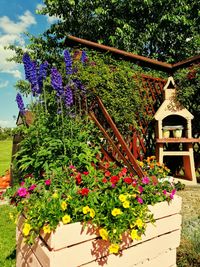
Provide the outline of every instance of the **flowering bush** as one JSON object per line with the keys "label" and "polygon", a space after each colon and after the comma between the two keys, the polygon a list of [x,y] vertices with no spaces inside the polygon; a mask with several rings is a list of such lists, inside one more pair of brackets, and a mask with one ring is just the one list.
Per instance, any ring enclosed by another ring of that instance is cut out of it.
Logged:
{"label": "flowering bush", "polygon": [[169,176],[170,171],[165,164],[160,164],[160,163],[156,161],[156,157],[155,156],[152,156],[148,157],[142,161],[138,161],[139,164],[142,168],[145,174],[151,176],[153,178],[155,177],[157,179],[161,178],[165,178],[168,174]]}
{"label": "flowering bush", "polygon": [[[170,201],[173,197],[176,190],[170,182],[166,181],[159,182],[157,178],[166,176],[167,169],[155,163],[152,157],[139,164],[144,168],[146,176],[140,179],[127,171],[126,167],[117,168],[114,164],[108,163],[104,164],[103,168],[99,167],[100,149],[99,134],[87,115],[87,110],[82,110],[82,103],[86,97],[86,89],[77,76],[77,67],[73,66],[69,51],[64,50],[64,67],[65,74],[64,78],[55,66],[50,69],[50,79],[47,75],[49,65],[45,62],[38,65],[26,53],[23,58],[26,78],[29,82],[34,101],[31,106],[34,120],[31,126],[23,131],[23,139],[20,144],[20,149],[15,156],[20,185],[7,191],[7,195],[11,198],[11,203],[17,206],[19,213],[25,215],[25,222],[23,226],[23,234],[29,243],[34,242],[35,237],[42,231],[49,234],[60,224],[66,224],[75,222],[92,223],[105,243],[110,242],[109,253],[118,253],[123,235],[127,235],[134,240],[140,239],[146,228],[146,223],[153,220],[152,214],[148,210],[148,205],[163,201]],[[22,116],[24,115],[25,109],[21,95],[18,94],[16,100]],[[83,52],[80,59],[83,69],[87,60],[87,55]]]}
{"label": "flowering bush", "polygon": [[139,179],[128,172],[126,168],[118,168],[106,162],[104,170],[97,169],[91,166],[88,171],[80,172],[74,166],[70,166],[64,170],[55,170],[50,173],[44,173],[42,178],[38,179],[30,175],[24,178],[19,188],[10,190],[11,202],[16,205],[19,212],[24,214],[26,219],[23,228],[23,235],[29,242],[33,242],[35,237],[42,231],[45,233],[49,233],[55,229],[60,224],[66,224],[76,222],[92,223],[98,231],[101,238],[105,241],[105,246],[110,240],[109,253],[118,253],[122,236],[126,233],[134,240],[139,240],[145,232],[147,221],[153,221],[152,215],[148,210],[148,204],[152,205],[158,202],[173,199],[176,190],[168,181],[162,182],[156,182],[147,176]]}

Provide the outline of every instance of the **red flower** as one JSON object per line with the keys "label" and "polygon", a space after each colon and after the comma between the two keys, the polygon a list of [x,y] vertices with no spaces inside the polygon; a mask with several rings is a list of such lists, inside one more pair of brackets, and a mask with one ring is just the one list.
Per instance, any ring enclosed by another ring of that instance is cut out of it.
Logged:
{"label": "red flower", "polygon": [[124,182],[128,184],[130,184],[134,181],[131,179],[133,178],[127,177],[123,179]]}
{"label": "red flower", "polygon": [[125,168],[123,168],[119,174],[119,177],[125,176],[127,172],[127,169]]}
{"label": "red flower", "polygon": [[118,182],[120,178],[117,176],[112,176],[110,180],[110,181],[112,184],[116,184]]}
{"label": "red flower", "polygon": [[106,171],[105,174],[105,176],[109,177],[111,175],[110,171]]}
{"label": "red flower", "polygon": [[90,190],[88,188],[84,188],[80,190],[77,192],[83,196],[87,196]]}
{"label": "red flower", "polygon": [[103,183],[107,183],[108,182],[106,178],[104,177],[102,180]]}
{"label": "red flower", "polygon": [[81,184],[82,180],[81,173],[78,173],[75,178],[76,179],[76,183],[77,185]]}
{"label": "red flower", "polygon": [[88,172],[83,172],[84,175],[88,175],[90,173]]}

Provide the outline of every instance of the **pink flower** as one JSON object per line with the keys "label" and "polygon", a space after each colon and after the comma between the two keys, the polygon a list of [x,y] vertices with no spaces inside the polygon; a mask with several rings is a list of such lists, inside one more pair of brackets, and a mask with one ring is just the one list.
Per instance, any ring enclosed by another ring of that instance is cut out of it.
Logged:
{"label": "pink flower", "polygon": [[173,199],[176,192],[176,189],[174,189],[171,191],[170,198],[171,199]]}
{"label": "pink flower", "polygon": [[76,169],[75,166],[71,165],[68,167],[71,169]]}
{"label": "pink flower", "polygon": [[139,197],[137,199],[138,203],[142,204],[143,203],[143,199]]}
{"label": "pink flower", "polygon": [[26,196],[28,193],[26,188],[22,187],[20,188],[19,188],[17,192],[20,197],[26,197]]}
{"label": "pink flower", "polygon": [[23,180],[20,184],[20,186],[24,186],[25,182]]}
{"label": "pink flower", "polygon": [[138,186],[138,189],[140,193],[141,194],[144,190],[142,186]]}
{"label": "pink flower", "polygon": [[34,184],[30,186],[28,190],[31,191],[33,191],[36,187],[36,185]]}
{"label": "pink flower", "polygon": [[148,184],[150,181],[148,177],[143,177],[142,180],[143,185],[144,184]]}
{"label": "pink flower", "polygon": [[163,190],[163,194],[166,195],[167,193],[167,191],[165,190]]}
{"label": "pink flower", "polygon": [[51,180],[49,179],[47,180],[45,180],[45,185],[49,186],[51,184]]}

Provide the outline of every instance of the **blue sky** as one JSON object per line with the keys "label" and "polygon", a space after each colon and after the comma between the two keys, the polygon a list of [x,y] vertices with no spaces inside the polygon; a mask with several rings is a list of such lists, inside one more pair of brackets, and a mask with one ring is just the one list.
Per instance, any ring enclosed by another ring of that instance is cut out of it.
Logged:
{"label": "blue sky", "polygon": [[17,105],[15,101],[16,94],[16,90],[14,86],[17,80],[24,78],[24,73],[23,66],[14,62],[7,62],[6,58],[12,57],[13,51],[9,50],[5,50],[4,47],[10,44],[16,44],[20,46],[24,47],[27,41],[24,32],[30,32],[31,34],[38,35],[43,32],[49,27],[51,23],[55,22],[56,18],[47,16],[37,15],[36,13],[36,9],[40,9],[43,3],[42,0],[0,0],[1,9],[0,10],[0,127],[15,127],[15,119],[12,117],[18,115],[18,109]]}

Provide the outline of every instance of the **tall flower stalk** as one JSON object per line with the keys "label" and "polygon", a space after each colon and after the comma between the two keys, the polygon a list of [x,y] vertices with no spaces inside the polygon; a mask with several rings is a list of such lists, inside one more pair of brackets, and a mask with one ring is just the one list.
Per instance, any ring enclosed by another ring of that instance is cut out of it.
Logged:
{"label": "tall flower stalk", "polygon": [[64,59],[66,67],[66,74],[69,75],[73,73],[72,66],[72,59],[70,54],[68,50],[65,50],[64,53]]}

